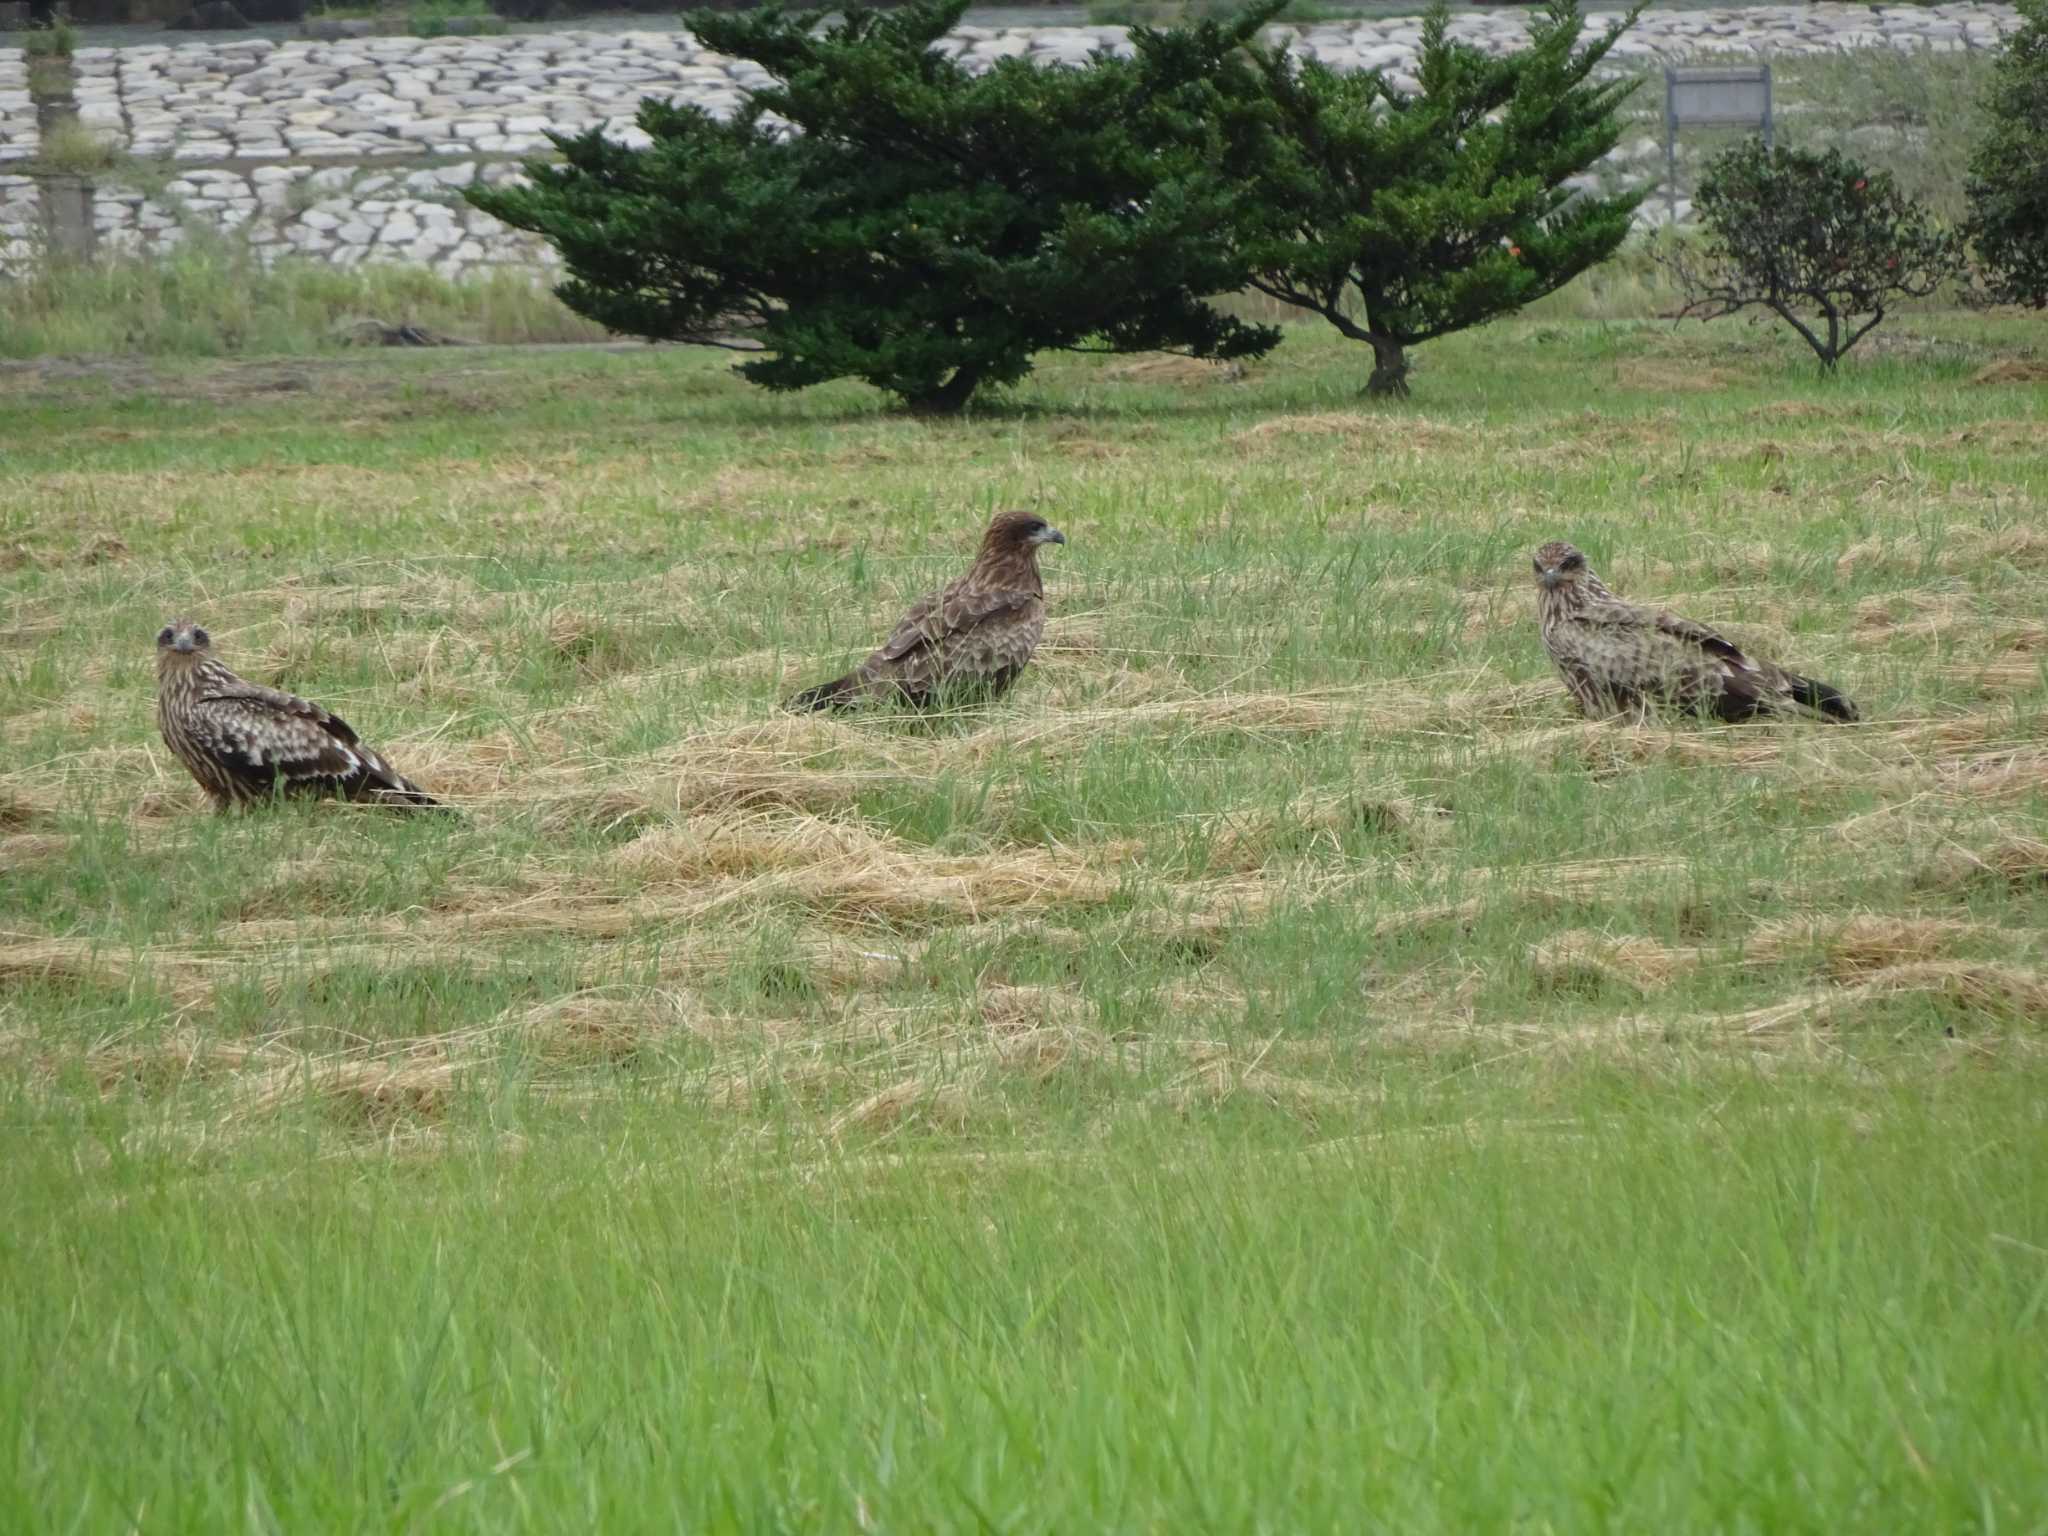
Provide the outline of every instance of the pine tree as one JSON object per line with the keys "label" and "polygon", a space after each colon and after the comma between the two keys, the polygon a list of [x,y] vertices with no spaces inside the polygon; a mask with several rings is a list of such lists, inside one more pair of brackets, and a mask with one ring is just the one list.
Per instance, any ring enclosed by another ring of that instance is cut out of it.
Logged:
{"label": "pine tree", "polygon": [[1968,188],[1970,236],[1995,298],[2048,309],[2048,0],[2016,0],[2023,22],[2004,42],[1984,104],[1991,126],[1972,158]]}
{"label": "pine tree", "polygon": [[1241,287],[1245,271],[1225,232],[1234,194],[1216,174],[1207,74],[1278,6],[1269,0],[1233,26],[1196,29],[1122,59],[1054,69],[1006,59],[978,77],[932,46],[959,20],[967,0],[917,0],[887,14],[856,8],[822,29],[819,15],[768,11],[699,17],[691,24],[706,47],[760,64],[771,78],[729,122],[690,108],[645,101],[636,119],[653,143],[629,150],[592,133],[556,141],[564,163],[529,167],[530,186],[473,191],[471,201],[513,226],[542,233],[560,249],[569,275],[558,291],[569,306],[622,333],[760,351],[739,371],[770,389],[796,389],[838,377],[859,377],[924,411],[956,412],[981,388],[1022,379],[1038,350],[1181,350],[1204,358],[1255,355],[1272,347],[1279,332],[1224,316],[1202,299]]}
{"label": "pine tree", "polygon": [[1642,191],[1605,196],[1575,193],[1564,185],[1608,153],[1620,136],[1618,112],[1634,81],[1593,82],[1592,74],[1637,11],[1581,47],[1583,24],[1573,0],[1550,0],[1522,50],[1497,58],[1448,38],[1448,7],[1436,0],[1424,24],[1416,94],[1401,91],[1377,72],[1341,73],[1274,48],[1252,51],[1273,109],[1270,162],[1257,183],[1266,225],[1248,249],[1254,288],[1322,315],[1345,336],[1372,345],[1375,361],[1367,392],[1406,395],[1409,347],[1513,312],[1612,254],[1628,233]]}

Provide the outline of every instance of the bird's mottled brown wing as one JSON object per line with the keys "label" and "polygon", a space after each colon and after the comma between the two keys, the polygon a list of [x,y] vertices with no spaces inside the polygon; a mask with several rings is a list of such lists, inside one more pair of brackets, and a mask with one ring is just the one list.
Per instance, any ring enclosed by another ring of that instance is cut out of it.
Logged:
{"label": "bird's mottled brown wing", "polygon": [[1628,712],[1656,703],[1732,723],[1803,708],[1827,719],[1852,723],[1860,717],[1854,702],[1831,685],[1792,672],[1768,659],[1749,654],[1712,628],[1668,612],[1629,604],[1602,591],[1589,600],[1551,607],[1542,618],[1546,645],[1575,700],[1589,716]]}
{"label": "bird's mottled brown wing", "polygon": [[1579,616],[1584,642],[1583,657],[1603,695],[1623,706],[1649,700],[1733,720],[1756,712],[1771,683],[1768,673],[1713,629],[1670,613],[1612,600],[1588,605]]}
{"label": "bird's mottled brown wing", "polygon": [[347,722],[311,701],[290,693],[237,678],[230,685],[205,689],[198,697],[201,704],[237,704],[258,715],[266,713],[302,721],[347,746],[357,745],[360,739]]}
{"label": "bird's mottled brown wing", "polygon": [[1708,627],[1667,612],[1658,611],[1653,614],[1654,625],[1659,632],[1739,669],[1749,670],[1754,664],[1739,648],[1715,631]]}
{"label": "bird's mottled brown wing", "polygon": [[986,589],[962,581],[921,599],[908,610],[889,639],[860,666],[860,675],[872,684],[891,685],[916,698],[946,683],[981,684],[999,689],[1006,686],[1033,654],[1043,629],[1043,599],[1040,593],[1012,588]]}
{"label": "bird's mottled brown wing", "polygon": [[950,587],[926,594],[911,605],[887,640],[870,655],[863,667],[879,667],[882,663],[899,662],[917,650],[932,645],[943,638],[949,626],[945,611],[947,600],[954,595],[954,587]]}
{"label": "bird's mottled brown wing", "polygon": [[1568,650],[1552,645],[1552,657],[1569,692],[1583,713],[1594,716],[1611,711],[1615,707],[1612,695],[1604,686],[1601,679],[1576,648]]}
{"label": "bird's mottled brown wing", "polygon": [[282,779],[286,787],[350,783],[382,767],[375,754],[363,748],[348,724],[309,701],[253,684],[206,693],[195,699],[190,714],[189,731],[229,774],[246,784],[265,791]]}

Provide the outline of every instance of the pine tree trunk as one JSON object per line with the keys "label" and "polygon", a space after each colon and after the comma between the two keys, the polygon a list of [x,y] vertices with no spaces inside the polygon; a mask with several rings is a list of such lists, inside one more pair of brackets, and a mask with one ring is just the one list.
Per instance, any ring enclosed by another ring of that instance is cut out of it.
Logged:
{"label": "pine tree trunk", "polygon": [[1364,391],[1370,397],[1407,397],[1410,393],[1407,382],[1407,365],[1403,346],[1397,341],[1372,333],[1368,338],[1374,350],[1375,366]]}
{"label": "pine tree trunk", "polygon": [[913,413],[931,415],[953,415],[961,412],[973,395],[982,377],[982,369],[973,365],[962,365],[947,382],[926,394],[907,399],[907,406]]}

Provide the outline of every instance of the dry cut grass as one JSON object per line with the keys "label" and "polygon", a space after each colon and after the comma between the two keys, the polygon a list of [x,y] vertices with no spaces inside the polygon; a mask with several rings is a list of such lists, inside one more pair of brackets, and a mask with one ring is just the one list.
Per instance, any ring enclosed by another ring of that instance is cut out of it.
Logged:
{"label": "dry cut grass", "polygon": [[[1498,422],[1436,404],[1392,414],[1284,396],[1284,374],[1127,363],[1102,372],[1131,398],[1209,402],[1079,424],[1051,415],[938,431],[885,418],[731,427],[662,451],[587,412],[487,452],[439,435],[480,408],[557,411],[549,373],[435,358],[400,393],[375,371],[315,369],[282,394],[229,370],[194,379],[187,426],[128,411],[84,457],[15,472],[39,519],[8,533],[22,578],[0,631],[11,682],[0,708],[0,856],[20,882],[0,924],[8,1051],[51,1094],[79,1061],[100,1091],[259,1126],[300,1105],[377,1135],[444,1123],[514,1083],[568,1105],[652,1078],[737,1122],[794,1115],[822,1137],[966,1135],[1101,1103],[1326,1122],[1374,1103],[1387,1060],[1531,1059],[1531,1049],[1777,1051],[1789,1032],[1856,1041],[2034,1028],[2048,867],[2042,540],[2016,512],[2037,493],[2041,453],[1998,383],[1748,405],[1742,354],[1695,369],[1660,336],[1620,369],[1651,401],[1631,411],[1554,381]],[[214,821],[149,731],[146,651],[115,620],[107,583],[204,617],[245,675],[318,695],[465,814],[458,830],[426,831],[343,806]],[[1541,662],[1516,549],[1558,532],[1594,546],[1610,579],[1849,686],[1870,718],[1855,729],[1577,720]],[[864,642],[912,594],[948,573],[977,512],[941,488],[974,482],[1057,506],[1074,542],[1048,565],[1054,619],[1032,674],[1001,706],[951,719],[787,717],[773,702]],[[265,550],[191,571],[187,507]],[[647,377],[607,359],[578,383],[630,418]],[[373,464],[316,462],[334,421],[375,424]],[[303,520],[344,515],[346,549],[299,548]],[[1857,530],[1803,532],[1816,502]],[[112,624],[123,644],[77,646],[81,626]],[[1635,515],[1645,495],[1677,509],[1646,529]],[[886,513],[935,495],[926,522]],[[1068,453],[1077,429],[1115,454]]]}

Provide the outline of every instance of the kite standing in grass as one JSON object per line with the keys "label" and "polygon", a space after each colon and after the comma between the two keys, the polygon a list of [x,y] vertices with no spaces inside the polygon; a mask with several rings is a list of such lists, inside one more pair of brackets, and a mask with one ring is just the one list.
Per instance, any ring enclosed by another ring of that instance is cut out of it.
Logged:
{"label": "kite standing in grass", "polygon": [[973,568],[943,589],[927,594],[911,606],[887,641],[850,672],[792,697],[786,707],[795,711],[839,709],[870,701],[896,702],[915,708],[991,700],[1006,691],[1035,653],[1045,622],[1044,590],[1036,559],[1042,545],[1065,543],[1064,535],[1030,512],[999,512],[988,527]]}
{"label": "kite standing in grass", "polygon": [[440,803],[395,770],[381,754],[363,743],[347,723],[307,700],[241,679],[212,656],[207,630],[180,619],[165,626],[157,636],[158,716],[162,738],[220,810],[282,794],[325,796],[405,807],[435,807]]}
{"label": "kite standing in grass", "polygon": [[1604,586],[1574,546],[1552,541],[1535,552],[1541,636],[1570,693],[1588,716],[1609,716],[1661,706],[1733,723],[1764,715],[1809,711],[1827,719],[1852,723],[1859,717],[1853,703],[1835,688],[1747,654],[1710,628],[1668,613],[1623,602]]}

